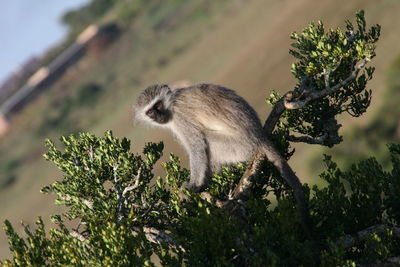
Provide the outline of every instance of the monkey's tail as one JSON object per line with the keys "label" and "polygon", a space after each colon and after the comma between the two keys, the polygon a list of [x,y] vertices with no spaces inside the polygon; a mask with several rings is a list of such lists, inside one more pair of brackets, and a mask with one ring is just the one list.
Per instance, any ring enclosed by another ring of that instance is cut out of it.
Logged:
{"label": "monkey's tail", "polygon": [[297,205],[298,214],[299,214],[302,227],[310,240],[314,240],[311,221],[309,212],[308,203],[306,200],[302,185],[299,179],[287,162],[277,150],[276,150],[271,141],[265,139],[265,144],[262,148],[262,152],[266,155],[268,161],[269,161],[277,168],[280,173],[282,177],[289,185],[292,188]]}

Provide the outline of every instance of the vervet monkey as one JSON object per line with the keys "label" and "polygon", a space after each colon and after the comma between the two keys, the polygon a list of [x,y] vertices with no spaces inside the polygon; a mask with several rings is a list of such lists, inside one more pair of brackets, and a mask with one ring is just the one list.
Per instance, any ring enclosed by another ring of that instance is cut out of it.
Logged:
{"label": "vervet monkey", "polygon": [[285,172],[287,166],[283,166],[286,162],[273,148],[271,143],[265,136],[260,120],[252,107],[241,97],[232,90],[214,84],[201,84],[172,90],[167,85],[152,85],[145,89],[138,98],[135,107],[135,116],[137,120],[142,121],[158,126],[170,129],[180,141],[189,155],[191,175],[190,181],[182,186],[195,191],[201,191],[207,184],[211,175],[220,171],[222,166],[248,160],[258,150],[265,150],[267,158],[281,171]]}
{"label": "vervet monkey", "polygon": [[201,84],[183,88],[172,90],[166,85],[154,85],[149,87],[139,96],[135,107],[137,119],[155,125],[168,128],[173,132],[182,144],[189,155],[191,175],[190,181],[184,184],[184,187],[196,191],[201,191],[207,184],[211,175],[220,171],[221,166],[248,160],[264,142],[261,123],[254,109],[242,98],[233,91],[220,86],[209,84]]}
{"label": "vervet monkey", "polygon": [[170,129],[183,145],[189,155],[191,175],[190,181],[183,184],[181,189],[186,188],[199,192],[206,187],[212,174],[219,172],[222,166],[249,160],[252,155],[259,151],[263,152],[267,158],[279,171],[281,175],[292,188],[297,202],[303,226],[310,235],[308,211],[301,183],[286,161],[277,151],[265,135],[259,118],[253,108],[241,97],[232,90],[214,84],[201,84],[172,90],[167,85],[151,85],[140,94],[134,107],[136,120],[146,122],[152,125],[163,127]]}

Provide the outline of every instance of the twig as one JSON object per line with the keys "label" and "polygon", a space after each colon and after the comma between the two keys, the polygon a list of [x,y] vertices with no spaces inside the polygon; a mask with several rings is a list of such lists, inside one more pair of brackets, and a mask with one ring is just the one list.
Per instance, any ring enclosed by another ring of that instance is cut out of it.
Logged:
{"label": "twig", "polygon": [[289,135],[287,138],[287,140],[294,142],[301,142],[311,144],[315,144],[324,145],[326,140],[327,140],[328,136],[326,133],[325,135],[315,138],[314,138],[307,136],[297,136]]}
{"label": "twig", "polygon": [[330,87],[326,87],[325,89],[321,90],[310,90],[304,95],[302,95],[303,100],[296,100],[296,97],[294,97],[295,100],[289,98],[284,96],[283,98],[284,106],[285,108],[290,110],[303,108],[307,104],[311,101],[320,98],[324,97],[333,93],[343,87],[349,83],[357,77],[360,70],[364,68],[365,66],[370,60],[367,56],[358,63],[360,64],[356,64],[354,69],[348,77],[340,82],[334,86]]}
{"label": "twig", "polygon": [[125,199],[123,195],[123,192],[119,183],[116,173],[119,167],[119,164],[114,164],[113,168],[113,172],[114,186],[116,194],[117,200],[117,224],[120,225],[125,217],[126,210]]}
{"label": "twig", "polygon": [[396,257],[391,257],[386,260],[388,262],[394,264],[400,265],[400,256],[394,256]]}
{"label": "twig", "polygon": [[122,195],[122,196],[126,197],[125,196],[128,192],[133,190],[137,188],[138,188],[139,184],[140,184],[140,180],[142,169],[141,167],[140,167],[137,173],[137,174],[134,179],[135,181],[133,185],[128,186],[123,190]]}
{"label": "twig", "polygon": [[77,231],[75,230],[71,230],[70,235],[75,238],[82,242],[86,242],[87,240],[87,238],[85,237]]}
{"label": "twig", "polygon": [[388,230],[392,231],[394,236],[398,238],[400,238],[400,229],[399,227],[391,226],[384,224],[378,224],[380,225],[375,225],[367,228],[356,233],[357,234],[350,235],[350,234],[345,236],[337,242],[343,244],[345,248],[351,247],[358,243],[363,241],[369,237],[372,233],[376,233],[378,234],[383,233]]}
{"label": "twig", "polygon": [[116,164],[113,169],[114,171],[114,175],[115,189],[117,197],[117,224],[121,224],[123,219],[127,216],[128,208],[128,202],[126,196],[127,193],[139,187],[140,181],[141,176],[142,168],[139,168],[137,173],[135,177],[134,178],[134,184],[128,186],[123,189],[122,189],[120,183],[119,185],[118,180],[115,173],[119,166],[120,165]]}
{"label": "twig", "polygon": [[[308,236],[312,238],[311,224],[307,205],[301,182],[291,168],[287,162],[274,147],[272,143],[267,138],[266,145],[262,151],[257,152],[253,157],[239,183],[232,192],[228,201],[222,203],[222,206],[229,209],[233,209],[237,208],[239,201],[245,198],[247,193],[254,184],[254,178],[259,171],[260,164],[266,157],[277,168],[281,175],[293,190],[296,201],[298,206],[298,210],[303,228]],[[348,77],[335,85],[331,87],[329,81],[331,71],[324,70],[325,89],[317,90],[307,84],[307,78],[303,79],[297,91],[292,91],[287,93],[280,99],[276,102],[270,114],[266,120],[263,129],[267,137],[271,135],[282,114],[286,109],[290,110],[302,108],[311,101],[332,94],[352,81],[357,78],[359,71],[364,68],[366,64],[370,61],[370,57],[366,57],[357,64],[356,63],[354,69]],[[294,136],[288,136],[290,141],[310,143],[311,144],[324,144],[326,139],[330,137],[326,134],[318,138],[313,138],[305,136],[296,137]],[[210,197],[206,200],[210,201]]]}
{"label": "twig", "polygon": [[282,114],[285,110],[284,101],[284,97],[281,98],[281,99],[276,102],[272,110],[264,124],[263,130],[266,135],[266,136],[270,136],[279,120]]}
{"label": "twig", "polygon": [[[93,202],[89,200],[82,198],[75,198],[78,199],[85,205],[90,209],[93,209]],[[68,196],[59,196],[60,199],[67,201],[72,201],[73,199],[72,197]]]}
{"label": "twig", "polygon": [[[157,244],[166,243],[177,249],[182,252],[186,252],[186,251],[182,246],[178,244],[172,236],[164,231],[152,227],[145,226],[142,228],[146,238],[149,242]],[[137,232],[141,232],[140,228],[139,227],[135,227],[134,226],[133,231]]]}
{"label": "twig", "polygon": [[[286,94],[275,103],[272,110],[266,120],[263,127],[264,133],[265,133],[267,137],[271,135],[282,114],[285,110],[284,101],[284,99],[290,97],[293,93],[294,92],[289,92]],[[306,93],[311,89],[307,84],[309,81],[308,77],[304,77],[301,81],[301,82],[297,91],[299,95],[302,95]]]}
{"label": "twig", "polygon": [[90,162],[93,162],[94,160],[94,154],[93,147],[94,146],[90,145],[89,152],[89,156]]}
{"label": "twig", "polygon": [[325,85],[326,88],[330,88],[330,84],[329,82],[331,71],[326,69],[323,70],[324,75],[324,79]]}
{"label": "twig", "polygon": [[234,189],[230,195],[230,200],[236,200],[241,199],[243,200],[253,185],[254,184],[254,180],[256,177],[260,172],[260,167],[263,161],[265,161],[265,154],[260,151],[256,153],[255,153],[253,157],[249,163],[246,170],[238,184]]}
{"label": "twig", "polygon": [[357,264],[357,267],[396,267],[400,266],[400,256],[393,256],[395,257],[391,257],[371,263],[365,263]]}
{"label": "twig", "polygon": [[305,77],[302,81],[297,91],[291,91],[287,93],[280,99],[276,102],[271,112],[265,122],[263,128],[266,136],[270,136],[275,127],[279,120],[282,114],[286,109],[290,110],[303,108],[307,104],[311,101],[320,98],[324,97],[333,93],[345,86],[357,77],[360,70],[364,68],[366,64],[370,61],[370,57],[366,57],[356,64],[354,69],[348,77],[337,84],[331,87],[329,86],[329,82],[326,81],[327,76],[326,75],[330,75],[331,71],[325,74],[325,83],[326,88],[317,91],[315,88],[307,86],[306,84],[308,80]]}

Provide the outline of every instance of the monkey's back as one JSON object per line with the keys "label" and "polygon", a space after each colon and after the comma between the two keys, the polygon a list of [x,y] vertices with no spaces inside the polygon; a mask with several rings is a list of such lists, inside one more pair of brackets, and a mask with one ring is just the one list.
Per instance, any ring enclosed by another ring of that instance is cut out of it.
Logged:
{"label": "monkey's back", "polygon": [[[232,138],[238,137],[251,139],[249,141],[254,142],[260,139],[262,134],[262,127],[257,114],[253,108],[241,97],[231,90],[224,87],[212,84],[201,84],[174,90],[173,92],[173,99],[174,115],[183,118],[190,118],[192,126],[200,129],[208,134],[221,135],[228,137],[232,135]],[[185,114],[180,112],[185,110]]]}

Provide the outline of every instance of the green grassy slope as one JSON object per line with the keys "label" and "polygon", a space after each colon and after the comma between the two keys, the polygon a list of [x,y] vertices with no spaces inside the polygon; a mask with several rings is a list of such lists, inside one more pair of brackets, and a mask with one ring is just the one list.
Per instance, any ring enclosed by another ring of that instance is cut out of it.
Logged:
{"label": "green grassy slope", "polygon": [[[39,97],[16,118],[8,135],[0,141],[0,222],[8,217],[15,226],[21,219],[32,223],[39,214],[46,218],[58,208],[52,204],[52,197],[40,195],[39,188],[55,179],[59,174],[55,168],[42,159],[44,138],[56,139],[60,136],[81,130],[101,134],[109,128],[117,135],[132,138],[135,149],[139,152],[145,141],[165,140],[167,153],[174,152],[183,155],[182,151],[169,134],[163,131],[133,126],[131,115],[131,106],[138,93],[148,85],[157,82],[169,83],[181,80],[188,80],[193,83],[204,82],[218,83],[236,90],[248,100],[260,114],[261,119],[265,119],[269,109],[263,100],[272,89],[282,92],[292,89],[294,82],[289,71],[291,62],[288,52],[290,42],[289,35],[294,30],[298,31],[310,21],[322,19],[327,26],[342,26],[345,19],[352,18],[357,9],[365,9],[368,23],[380,23],[383,29],[374,64],[378,69],[370,85],[374,90],[373,106],[364,118],[368,118],[381,103],[380,97],[385,87],[385,73],[393,57],[400,53],[398,29],[400,25],[400,20],[397,15],[400,10],[400,1],[390,0],[377,2],[373,0],[335,1],[323,1],[301,0],[295,1],[261,0],[212,2],[214,1],[154,1],[136,13],[134,21],[124,18],[124,30],[119,38],[101,55],[89,55],[59,81]],[[305,181],[310,179],[305,167],[305,159],[320,148],[307,146],[297,146],[298,154],[292,159],[294,168]],[[105,14],[101,21],[111,20],[122,15],[126,7],[119,4]],[[7,254],[7,246],[3,232],[0,232],[0,258]],[[93,97],[88,102],[85,96],[85,88],[92,88]],[[354,123],[362,124],[365,120],[344,122],[347,129]]]}

